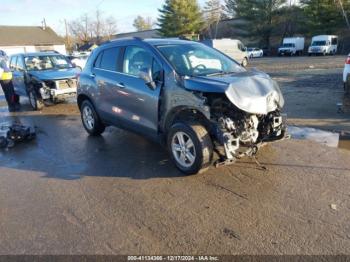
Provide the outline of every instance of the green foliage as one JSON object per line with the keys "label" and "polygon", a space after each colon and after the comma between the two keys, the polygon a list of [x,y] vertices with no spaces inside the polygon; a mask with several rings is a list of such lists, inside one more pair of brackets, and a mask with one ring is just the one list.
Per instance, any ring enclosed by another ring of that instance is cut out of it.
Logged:
{"label": "green foliage", "polygon": [[[338,29],[347,26],[341,9],[340,2],[342,0],[303,0],[302,3],[304,6],[304,11],[307,18],[307,25],[310,30],[310,33],[315,34],[335,34]],[[342,3],[345,11],[348,16],[350,15],[350,1],[346,0],[343,0]]]}
{"label": "green foliage", "polygon": [[196,0],[166,0],[164,4],[160,10],[159,8],[160,16],[158,19],[158,24],[160,28],[159,32],[162,36],[167,37],[175,37],[188,34],[197,33],[203,28],[203,21],[202,16],[199,5]]}
{"label": "green foliage", "polygon": [[133,25],[137,30],[138,31],[140,31],[149,30],[153,28],[153,22],[151,17],[147,17],[145,18],[139,15],[135,19]]}

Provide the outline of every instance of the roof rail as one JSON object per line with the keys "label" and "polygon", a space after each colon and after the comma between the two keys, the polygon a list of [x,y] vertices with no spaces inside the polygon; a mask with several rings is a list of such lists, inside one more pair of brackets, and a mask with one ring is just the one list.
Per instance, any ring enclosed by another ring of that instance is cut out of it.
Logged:
{"label": "roof rail", "polygon": [[136,40],[144,41],[142,40],[145,40],[141,37],[132,37]]}
{"label": "roof rail", "polygon": [[143,41],[144,39],[140,37],[135,37],[136,36],[132,37],[129,37],[117,38],[105,41],[100,44],[100,46],[110,43],[121,40],[133,39],[136,40]]}

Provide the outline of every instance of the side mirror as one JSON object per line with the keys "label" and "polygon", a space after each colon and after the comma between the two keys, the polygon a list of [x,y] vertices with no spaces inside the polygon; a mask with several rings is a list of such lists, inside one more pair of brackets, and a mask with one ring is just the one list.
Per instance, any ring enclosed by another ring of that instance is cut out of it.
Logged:
{"label": "side mirror", "polygon": [[140,68],[139,77],[143,80],[144,80],[146,84],[149,88],[153,90],[156,89],[156,84],[153,80],[152,77],[152,73],[150,68],[142,68],[141,70]]}

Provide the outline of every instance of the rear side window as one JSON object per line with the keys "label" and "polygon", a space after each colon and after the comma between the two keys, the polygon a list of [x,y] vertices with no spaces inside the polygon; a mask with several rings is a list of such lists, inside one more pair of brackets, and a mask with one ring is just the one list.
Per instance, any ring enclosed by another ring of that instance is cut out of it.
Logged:
{"label": "rear side window", "polygon": [[[112,48],[104,50],[98,57],[95,63],[95,66],[98,68],[111,71],[117,71],[117,68],[118,60],[120,52],[120,48],[116,47],[117,48]],[[100,58],[100,62],[99,60]]]}
{"label": "rear side window", "polygon": [[98,56],[94,63],[94,67],[99,68],[100,68],[102,58],[103,54],[103,52],[101,52]]}

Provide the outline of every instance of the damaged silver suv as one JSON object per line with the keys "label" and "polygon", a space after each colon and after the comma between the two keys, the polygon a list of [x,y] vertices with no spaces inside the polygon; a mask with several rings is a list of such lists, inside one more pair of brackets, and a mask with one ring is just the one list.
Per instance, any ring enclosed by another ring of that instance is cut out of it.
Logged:
{"label": "damaged silver suv", "polygon": [[280,111],[285,101],[277,84],[267,74],[254,70],[249,72],[223,53],[199,43],[185,40],[163,39],[148,39],[132,38],[109,41],[93,51],[79,80],[77,98],[83,124],[87,132],[92,135],[99,135],[104,132],[106,126],[112,125],[136,132],[159,141],[167,147],[174,162],[181,171],[187,174],[194,174],[210,166],[213,162],[213,155],[218,156],[217,165],[231,163],[244,156],[254,156],[262,143],[283,139],[286,131]]}

